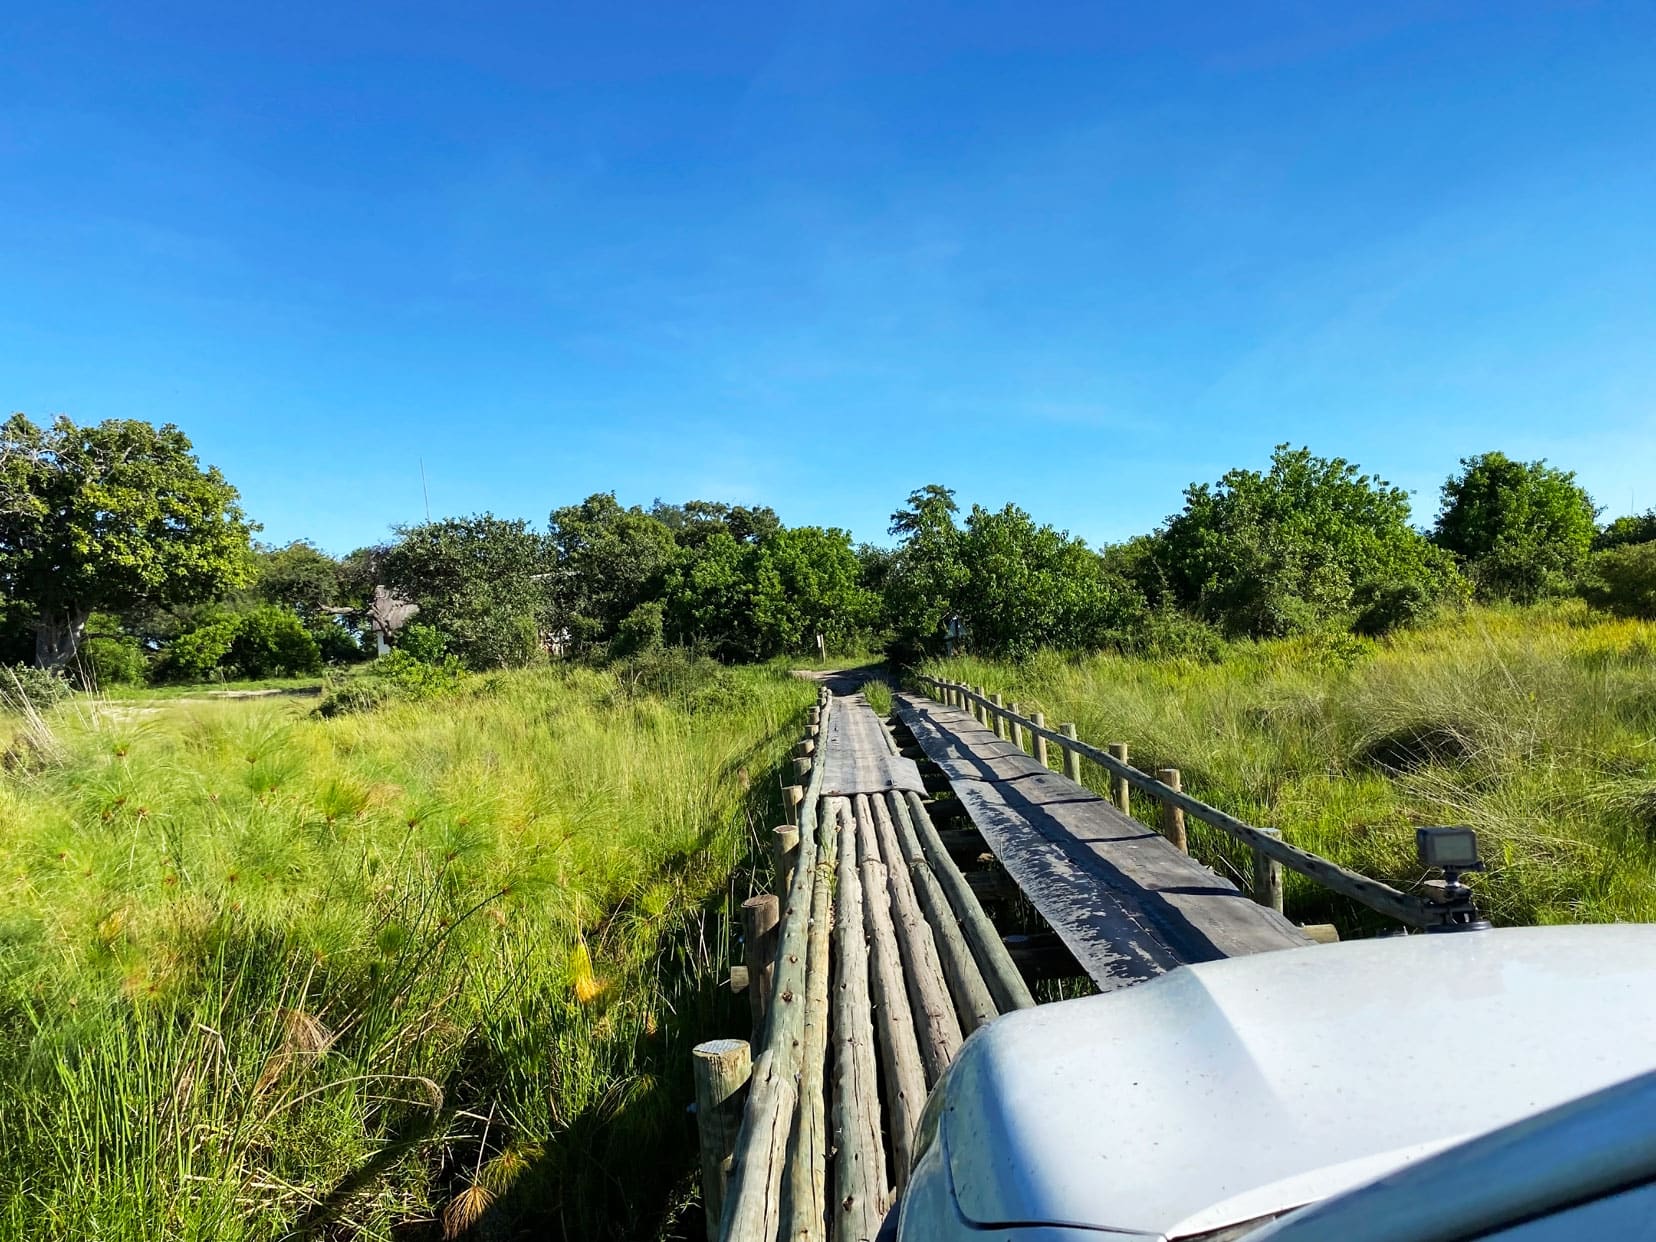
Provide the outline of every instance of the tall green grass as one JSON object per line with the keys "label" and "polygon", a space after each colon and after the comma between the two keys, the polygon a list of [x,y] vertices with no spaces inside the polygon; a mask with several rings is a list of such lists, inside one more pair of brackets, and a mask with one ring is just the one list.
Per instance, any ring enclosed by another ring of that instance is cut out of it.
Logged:
{"label": "tall green grass", "polygon": [[[935,663],[928,671],[987,687],[1059,721],[1076,721],[1082,738],[1098,743],[1126,740],[1138,768],[1179,767],[1186,790],[1252,823],[1280,828],[1288,840],[1406,888],[1419,881],[1412,830],[1420,824],[1465,824],[1477,829],[1490,870],[1475,882],[1484,908],[1497,921],[1512,923],[1656,919],[1656,625],[1604,619],[1577,606],[1528,610],[1477,610],[1384,640],[1313,638],[1233,645],[1219,663],[1044,655],[1018,665],[964,659]],[[1357,924],[1362,912],[1290,874],[1290,913]],[[1212,863],[1240,871],[1245,859],[1218,834],[1192,825],[1193,850]],[[1152,820],[1155,811],[1141,799],[1137,813]]]}
{"label": "tall green grass", "polygon": [[688,1195],[691,1139],[685,1114],[689,1044],[734,1016],[719,993],[727,886],[753,832],[774,822],[775,767],[814,688],[768,669],[649,680],[576,669],[488,677],[456,697],[323,721],[294,699],[153,705],[71,703],[39,722],[0,724],[0,1236],[21,1239],[237,1239],[459,1236],[468,1226],[567,1237],[650,1235]]}

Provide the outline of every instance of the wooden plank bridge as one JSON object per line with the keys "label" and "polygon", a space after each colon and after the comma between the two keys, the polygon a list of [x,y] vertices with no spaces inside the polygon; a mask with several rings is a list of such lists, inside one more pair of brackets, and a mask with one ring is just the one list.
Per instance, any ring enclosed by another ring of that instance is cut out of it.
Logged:
{"label": "wooden plank bridge", "polygon": [[[1443,918],[1437,907],[1294,847],[1182,792],[1176,770],[1150,775],[1131,767],[1124,744],[1101,750],[974,687],[917,677],[925,691],[895,694],[893,720],[881,723],[860,694],[821,694],[794,757],[793,820],[775,833],[775,892],[744,903],[745,976],[754,1019],[753,1042],[720,1039],[696,1048],[697,1103],[709,1237],[743,1241],[872,1239],[905,1185],[922,1105],[965,1038],[1000,1014],[1032,1005],[1050,976],[1084,978],[1101,992],[1133,985],[1189,963],[1311,945],[1314,938],[1281,914],[1284,867],[1404,924],[1424,928]],[[1247,846],[1255,859],[1250,893],[1188,856],[1184,824],[1189,815]],[[1081,784],[1083,759],[1104,768],[1111,788],[1107,799]],[[1130,814],[1134,790],[1155,799],[1158,828]]]}

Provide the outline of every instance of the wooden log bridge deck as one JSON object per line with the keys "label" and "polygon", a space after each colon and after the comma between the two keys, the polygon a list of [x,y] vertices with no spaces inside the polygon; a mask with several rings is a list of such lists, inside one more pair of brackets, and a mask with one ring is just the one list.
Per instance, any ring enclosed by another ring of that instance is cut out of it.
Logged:
{"label": "wooden log bridge deck", "polygon": [[[697,1108],[709,1237],[745,1242],[872,1239],[905,1185],[922,1104],[966,1037],[1004,1013],[1035,1004],[1030,984],[1049,976],[1083,976],[1103,992],[1135,984],[1187,963],[1308,945],[1316,939],[1281,915],[1284,866],[1405,923],[1426,927],[1438,918],[1431,904],[1312,856],[1185,794],[1171,768],[1151,776],[1128,765],[1125,744],[1102,751],[973,687],[921,679],[938,697],[897,693],[892,734],[859,695],[821,694],[792,763],[804,785],[788,790],[795,821],[775,830],[775,891],[744,903],[746,977],[755,1022],[752,1046],[723,1039],[696,1048]],[[1255,857],[1252,895],[1187,856],[1184,827],[1187,813],[1249,845]],[[1133,788],[1160,802],[1160,832],[1128,814]],[[1002,934],[983,901],[1036,925],[1033,935]],[[1110,773],[1108,800],[1079,783],[1083,757]],[[1048,763],[1055,745],[1063,772]],[[977,865],[964,874],[955,856]]]}

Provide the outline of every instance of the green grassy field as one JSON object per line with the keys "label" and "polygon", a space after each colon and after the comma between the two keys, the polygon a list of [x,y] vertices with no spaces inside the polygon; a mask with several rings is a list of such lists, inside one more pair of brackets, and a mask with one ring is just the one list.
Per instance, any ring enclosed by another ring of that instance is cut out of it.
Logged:
{"label": "green grassy field", "polygon": [[432,1238],[456,1234],[481,1214],[541,1237],[652,1236],[691,1193],[688,1048],[697,1037],[740,1029],[745,1018],[715,986],[725,964],[724,893],[753,833],[776,822],[776,768],[815,690],[772,669],[698,674],[645,687],[623,676],[573,669],[473,678],[459,695],[325,721],[310,715],[312,700],[281,698],[151,704],[80,699],[49,712],[43,726],[0,716],[0,1237],[23,1239]]}
{"label": "green grassy field", "polygon": [[[1280,828],[1290,841],[1407,888],[1418,880],[1412,829],[1419,824],[1463,824],[1477,828],[1490,871],[1473,881],[1490,916],[1504,923],[1656,919],[1656,624],[1604,620],[1576,605],[1544,610],[1477,610],[1379,642],[1344,637],[1236,644],[1218,664],[1098,656],[1076,660],[1044,655],[1017,665],[965,659],[937,662],[926,671],[986,687],[1056,722],[1076,721],[1082,737],[1097,744],[1126,740],[1138,768],[1180,767],[1186,790],[1252,823]],[[1290,874],[1288,906],[1303,921],[1361,922],[1349,905]],[[1193,853],[1237,869],[1245,862],[1217,833],[1192,825]],[[1089,780],[1102,790],[1099,771],[1086,764]],[[1136,812],[1149,820],[1154,811],[1141,799]]]}

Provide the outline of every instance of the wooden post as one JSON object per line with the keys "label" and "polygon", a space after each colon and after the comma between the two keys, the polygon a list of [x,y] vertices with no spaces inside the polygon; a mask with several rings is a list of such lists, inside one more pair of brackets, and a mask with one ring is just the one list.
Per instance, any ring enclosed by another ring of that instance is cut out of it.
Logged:
{"label": "wooden post", "polygon": [[793,824],[784,824],[773,829],[771,844],[778,891],[787,891],[791,884],[800,841],[799,828]]}
{"label": "wooden post", "polygon": [[755,1038],[759,1037],[764,1029],[773,979],[780,906],[778,896],[765,892],[749,898],[742,903],[744,959],[748,972],[748,994]]}
{"label": "wooden post", "polygon": [[702,1193],[710,1242],[717,1241],[726,1188],[745,1102],[746,1088],[752,1072],[749,1044],[741,1039],[719,1039],[698,1044],[692,1051],[702,1179]]}
{"label": "wooden post", "polygon": [[[1080,755],[1072,749],[1064,748],[1064,773],[1066,777],[1078,784],[1081,782]],[[1059,732],[1066,737],[1072,739],[1078,739],[1077,726],[1072,722],[1060,723]]]}
{"label": "wooden post", "polygon": [[803,780],[809,776],[812,768],[812,759],[805,757],[795,757],[793,761],[793,769],[796,781]]}
{"label": "wooden post", "polygon": [[1006,722],[1002,713],[1002,696],[998,692],[989,696],[992,707],[990,714],[992,731],[997,738],[1005,738],[1007,734]]}
{"label": "wooden post", "polygon": [[807,738],[796,744],[793,754],[797,758],[809,758],[814,755],[815,745],[811,739]]}
{"label": "wooden post", "polygon": [[784,787],[783,791],[785,810],[789,818],[789,823],[798,823],[797,811],[805,796],[805,790],[803,786],[795,784]]}
{"label": "wooden post", "polygon": [[807,723],[812,726],[820,726],[822,711],[821,707],[817,706],[812,706],[807,711]]}
{"label": "wooden post", "polygon": [[[1183,808],[1171,802],[1163,802],[1161,806],[1162,835],[1182,852],[1188,854],[1188,845]],[[1174,768],[1164,768],[1157,771],[1157,779],[1177,792],[1182,790],[1180,770]]]}
{"label": "wooden post", "polygon": [[[990,717],[987,705],[980,703],[974,703],[974,713],[980,722],[986,725],[990,723]],[[974,690],[977,695],[981,699],[986,697],[984,687],[976,686]]]}
{"label": "wooden post", "polygon": [[[1255,901],[1280,913],[1284,910],[1284,877],[1281,863],[1269,857],[1256,848],[1253,852],[1253,895]],[[1260,828],[1261,832],[1280,838],[1280,831],[1272,828]]]}
{"label": "wooden post", "polygon": [[1027,750],[1026,740],[1023,726],[1011,717],[1021,716],[1021,705],[1016,702],[1011,702],[1008,707],[1010,729],[1013,742],[1020,750]]}
{"label": "wooden post", "polygon": [[[1049,767],[1048,748],[1048,740],[1039,734],[1033,734],[1033,750],[1034,756],[1043,768]],[[1037,711],[1032,714],[1031,719],[1036,727],[1044,729],[1046,725],[1044,713]]]}
{"label": "wooden post", "polygon": [[[1112,778],[1112,800],[1119,811],[1125,815],[1130,814],[1130,786],[1125,777],[1117,775]],[[1128,761],[1128,745],[1124,742],[1109,744],[1108,751],[1110,755],[1125,765]]]}

